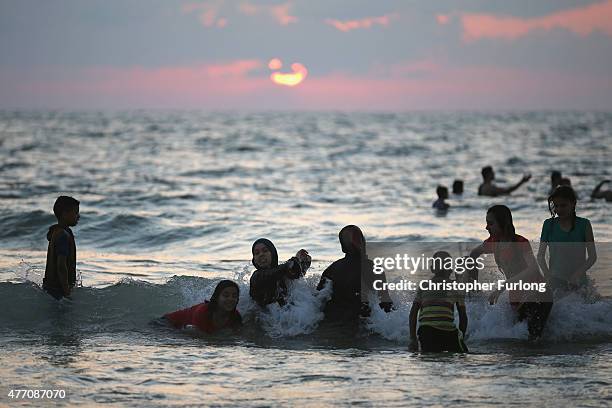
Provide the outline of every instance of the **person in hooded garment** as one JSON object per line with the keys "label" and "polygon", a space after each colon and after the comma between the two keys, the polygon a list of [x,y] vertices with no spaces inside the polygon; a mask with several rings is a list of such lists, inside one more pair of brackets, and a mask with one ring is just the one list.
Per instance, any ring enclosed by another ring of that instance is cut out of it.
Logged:
{"label": "person in hooded garment", "polygon": [[58,222],[50,227],[47,234],[48,246],[43,287],[45,291],[57,300],[70,296],[76,283],[76,246],[74,234],[70,228],[76,226],[80,218],[79,211],[79,201],[70,196],[59,196],[54,204],[53,210]]}
{"label": "person in hooded garment", "polygon": [[273,303],[277,303],[281,306],[285,305],[288,293],[287,286],[287,281],[298,279],[304,276],[311,263],[311,258],[306,250],[300,249],[294,257],[279,265],[278,260],[278,253],[273,243],[269,240],[265,238],[260,238],[255,241],[252,246],[252,262],[256,269],[251,277],[249,294],[254,301],[262,307]]}
{"label": "person in hooded garment", "polygon": [[222,280],[217,285],[209,301],[195,305],[191,307],[166,314],[162,317],[174,327],[181,329],[189,326],[193,326],[206,333],[211,334],[222,329],[236,329],[240,327],[242,323],[242,319],[240,314],[236,308],[239,300],[239,288],[237,284],[230,280]]}
{"label": "person in hooded garment", "polygon": [[[332,295],[324,309],[326,319],[345,321],[369,316],[371,311],[369,307],[368,296],[374,290],[372,285],[375,280],[382,280],[386,283],[386,278],[384,274],[375,275],[373,271],[373,263],[367,256],[365,239],[361,230],[356,225],[347,225],[339,233],[339,238],[344,258],[334,261],[323,273],[316,289],[322,290],[328,281],[332,281]],[[387,290],[377,292],[380,300],[379,306],[387,312],[391,310],[392,302]]]}

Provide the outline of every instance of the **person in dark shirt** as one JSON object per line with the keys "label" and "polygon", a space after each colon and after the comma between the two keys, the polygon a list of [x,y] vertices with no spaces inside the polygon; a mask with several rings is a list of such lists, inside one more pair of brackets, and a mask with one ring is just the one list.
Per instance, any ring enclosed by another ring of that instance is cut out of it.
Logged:
{"label": "person in dark shirt", "polygon": [[[385,273],[378,275],[373,274],[373,263],[367,256],[365,239],[361,230],[356,225],[347,225],[340,231],[339,238],[342,250],[345,254],[344,258],[334,261],[323,273],[316,289],[322,290],[328,281],[332,281],[332,295],[325,307],[324,311],[326,319],[338,321],[353,321],[361,317],[369,317],[370,311],[368,301],[368,295],[374,290],[372,284],[375,279],[380,279],[386,282]],[[387,291],[379,291],[380,306],[387,312],[391,310],[392,302]]]}
{"label": "person in dark shirt", "polygon": [[222,280],[217,285],[209,301],[204,302],[185,309],[166,314],[162,317],[174,327],[181,329],[189,326],[193,326],[206,333],[210,334],[219,330],[228,328],[236,330],[242,323],[242,319],[240,314],[236,308],[239,300],[239,288],[237,284],[230,280]]}
{"label": "person in dark shirt", "polygon": [[58,222],[50,227],[46,237],[49,242],[46,261],[45,274],[43,281],[43,289],[57,300],[70,296],[75,285],[76,281],[76,247],[74,235],[70,227],[76,226],[79,220],[79,201],[71,197],[65,196],[59,196],[55,202],[53,210]]}
{"label": "person in dark shirt", "polygon": [[311,258],[306,250],[300,249],[294,257],[279,265],[278,262],[278,253],[273,243],[269,240],[265,238],[260,238],[253,243],[252,250],[252,262],[256,269],[251,277],[249,294],[254,301],[262,307],[275,302],[282,306],[286,304],[287,290],[287,281],[298,279],[304,276],[311,263]]}

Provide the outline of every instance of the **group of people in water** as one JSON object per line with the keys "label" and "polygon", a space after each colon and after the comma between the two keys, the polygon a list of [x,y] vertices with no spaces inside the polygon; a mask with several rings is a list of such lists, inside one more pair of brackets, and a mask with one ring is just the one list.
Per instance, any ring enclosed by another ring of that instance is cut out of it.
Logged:
{"label": "group of people in water", "polygon": [[[478,188],[478,195],[483,196],[497,197],[498,196],[509,195],[531,179],[531,174],[524,175],[517,183],[508,187],[501,187],[494,183],[495,177],[495,172],[491,166],[484,166],[481,170],[483,181]],[[451,206],[445,201],[449,198],[448,187],[440,185],[436,189],[437,198],[433,203],[432,207],[440,211],[445,211]],[[606,179],[600,182],[593,190],[591,194],[591,199],[604,199],[608,202],[612,202],[612,190],[606,190],[602,191],[602,187],[611,181]],[[563,177],[560,171],[554,170],[551,174],[551,187],[549,193],[551,195],[555,188],[562,185],[572,187],[571,181],[568,177]],[[453,181],[452,190],[454,195],[459,196],[463,195],[464,181],[457,179]]]}
{"label": "group of people in water", "polygon": [[[552,180],[553,188],[548,198],[548,208],[552,217],[543,222],[539,250],[536,258],[527,239],[515,232],[511,210],[504,205],[494,205],[486,212],[486,228],[490,237],[473,249],[468,256],[476,258],[485,253],[494,254],[495,261],[507,282],[547,283],[546,292],[537,294],[510,291],[509,300],[518,320],[526,320],[530,338],[540,338],[553,305],[554,290],[573,291],[588,284],[586,273],[597,260],[592,228],[588,219],[576,216],[577,197],[572,187]],[[356,322],[371,315],[370,300],[373,293],[378,299],[377,306],[386,312],[394,310],[392,299],[386,290],[374,291],[372,281],[374,277],[372,260],[368,257],[365,238],[360,228],[354,225],[346,225],[339,233],[339,240],[344,256],[327,267],[322,274],[316,290],[321,290],[331,283],[331,295],[324,307],[325,320],[341,322]],[[410,348],[414,350],[431,351],[466,352],[467,348],[464,341],[468,325],[468,318],[463,293],[451,290],[422,290],[418,289],[410,311]],[[252,244],[252,263],[255,269],[250,279],[249,297],[264,311],[270,304],[287,305],[291,281],[303,278],[311,263],[311,255],[302,248],[292,257],[281,264],[275,245],[269,240],[261,237]],[[71,228],[79,222],[79,201],[69,196],[60,196],[52,208],[58,222],[49,228],[47,238],[49,242],[43,289],[57,300],[70,296],[76,283],[76,248],[74,235]],[[209,301],[164,315],[163,319],[176,328],[193,326],[207,333],[213,333],[225,329],[239,329],[243,319],[237,309],[240,292],[238,284],[229,280],[222,280],[217,285]],[[478,192],[485,195],[508,194],[530,179],[524,176],[519,183],[509,188],[501,188],[491,184],[495,174],[489,166],[482,170],[484,181]],[[431,270],[435,282],[449,281],[453,270],[445,267],[436,267]],[[489,296],[490,304],[496,303],[503,289],[492,292]],[[478,280],[478,274],[472,271],[457,278]],[[450,253],[438,251],[432,257],[443,259],[450,258]],[[455,324],[455,309],[459,316],[459,328]],[[376,279],[385,279],[384,274],[376,275]],[[462,183],[456,182],[454,187],[462,187]]]}

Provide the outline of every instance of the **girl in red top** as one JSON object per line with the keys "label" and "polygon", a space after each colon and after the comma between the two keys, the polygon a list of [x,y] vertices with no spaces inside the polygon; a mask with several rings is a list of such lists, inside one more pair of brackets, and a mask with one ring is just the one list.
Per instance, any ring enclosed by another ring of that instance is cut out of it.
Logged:
{"label": "girl in red top", "polygon": [[[545,281],[539,270],[538,265],[528,240],[520,235],[516,234],[510,209],[503,205],[496,205],[488,209],[486,217],[486,228],[490,235],[482,244],[472,250],[470,257],[476,258],[485,253],[493,253],[497,264],[501,272],[505,275],[506,283],[512,283],[521,281],[525,283],[541,283]],[[536,291],[514,290],[509,293],[510,304],[516,312],[519,321],[527,319],[530,338],[540,338],[552,306],[552,297],[547,289],[544,294]],[[498,298],[504,289],[493,291],[489,298],[490,304],[495,304]]]}
{"label": "girl in red top", "polygon": [[241,325],[241,317],[236,308],[239,298],[239,287],[235,282],[228,280],[222,280],[216,287],[209,301],[181,310],[166,314],[164,318],[177,328],[183,328],[189,325],[194,326],[201,330],[209,334],[221,329],[227,328],[231,328],[235,329]]}

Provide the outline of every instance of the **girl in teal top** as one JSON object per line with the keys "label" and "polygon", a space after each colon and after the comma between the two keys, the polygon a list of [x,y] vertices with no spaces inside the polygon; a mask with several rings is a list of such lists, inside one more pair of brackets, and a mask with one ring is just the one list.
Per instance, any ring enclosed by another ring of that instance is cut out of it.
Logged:
{"label": "girl in teal top", "polygon": [[[578,217],[575,210],[577,199],[575,192],[570,186],[558,186],[548,198],[549,208],[552,217],[544,221],[542,228],[538,257],[538,262],[547,279],[551,289],[575,290],[587,284],[586,272],[595,262],[597,258],[591,222],[585,218]],[[545,255],[547,247],[549,251],[549,264],[547,264]]]}

